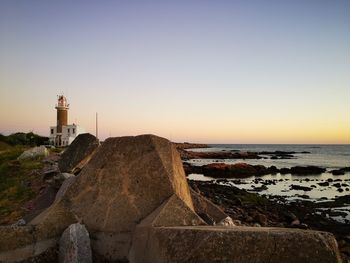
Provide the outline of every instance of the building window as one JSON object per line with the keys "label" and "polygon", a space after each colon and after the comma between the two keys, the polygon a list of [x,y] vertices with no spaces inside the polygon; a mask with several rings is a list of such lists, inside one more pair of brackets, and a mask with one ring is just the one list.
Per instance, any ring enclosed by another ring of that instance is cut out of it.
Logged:
{"label": "building window", "polygon": [[54,129],[51,129],[51,134],[54,134]]}
{"label": "building window", "polygon": [[73,134],[75,134],[75,128],[73,128]]}
{"label": "building window", "polygon": [[68,128],[68,133],[70,133],[70,128]]}

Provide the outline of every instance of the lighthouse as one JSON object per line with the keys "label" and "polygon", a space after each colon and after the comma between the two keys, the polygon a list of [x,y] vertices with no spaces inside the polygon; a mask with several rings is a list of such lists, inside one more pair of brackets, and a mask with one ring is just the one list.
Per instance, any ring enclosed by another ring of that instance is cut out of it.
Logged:
{"label": "lighthouse", "polygon": [[61,95],[59,95],[58,98],[58,102],[55,108],[56,108],[57,112],[57,133],[62,133],[62,126],[67,126],[68,122],[68,113],[69,105],[65,96]]}
{"label": "lighthouse", "polygon": [[68,124],[68,115],[69,105],[65,96],[60,94],[57,98],[57,103],[55,106],[57,113],[57,119],[56,126],[50,126],[50,143],[55,146],[60,147],[64,147],[69,145],[79,134],[84,133],[83,128],[74,123],[69,125]]}

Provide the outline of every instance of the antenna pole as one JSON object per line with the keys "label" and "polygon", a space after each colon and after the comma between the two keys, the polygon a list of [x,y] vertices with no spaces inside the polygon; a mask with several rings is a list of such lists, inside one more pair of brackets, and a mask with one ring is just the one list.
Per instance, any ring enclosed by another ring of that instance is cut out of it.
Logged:
{"label": "antenna pole", "polygon": [[96,111],[96,137],[98,140],[98,114]]}

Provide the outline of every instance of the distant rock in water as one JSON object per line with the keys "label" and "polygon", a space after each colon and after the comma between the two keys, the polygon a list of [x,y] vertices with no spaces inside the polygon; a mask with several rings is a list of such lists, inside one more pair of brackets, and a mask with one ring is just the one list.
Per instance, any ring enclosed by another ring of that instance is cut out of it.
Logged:
{"label": "distant rock in water", "polygon": [[201,173],[207,176],[215,178],[244,178],[252,176],[260,176],[268,174],[274,174],[279,170],[274,166],[267,168],[262,165],[252,165],[244,163],[229,164],[221,163],[212,163],[207,165],[201,166],[192,166],[186,163],[185,162],[184,167],[187,174],[194,173]]}
{"label": "distant rock in water", "polygon": [[345,167],[340,169],[334,170],[333,170],[330,172],[334,175],[344,175],[346,173],[350,172],[350,167]]}
{"label": "distant rock in water", "polygon": [[58,166],[61,172],[75,172],[74,170],[75,168],[79,170],[84,166],[91,157],[92,154],[99,145],[98,139],[94,136],[88,133],[78,135],[68,148],[64,151],[61,158],[58,163]]}
{"label": "distant rock in water", "polygon": [[291,174],[302,175],[322,174],[322,173],[326,172],[326,169],[324,168],[313,166],[307,166],[303,167],[301,166],[298,166],[290,168],[290,172]]}

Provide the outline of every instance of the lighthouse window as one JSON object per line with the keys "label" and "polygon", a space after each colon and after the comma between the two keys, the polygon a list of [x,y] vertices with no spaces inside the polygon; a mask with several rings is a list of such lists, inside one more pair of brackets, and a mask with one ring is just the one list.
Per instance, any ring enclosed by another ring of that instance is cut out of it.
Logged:
{"label": "lighthouse window", "polygon": [[55,133],[54,132],[54,129],[51,129],[51,134]]}
{"label": "lighthouse window", "polygon": [[73,135],[75,132],[75,128],[73,128]]}
{"label": "lighthouse window", "polygon": [[70,129],[68,127],[68,133],[70,133]]}

